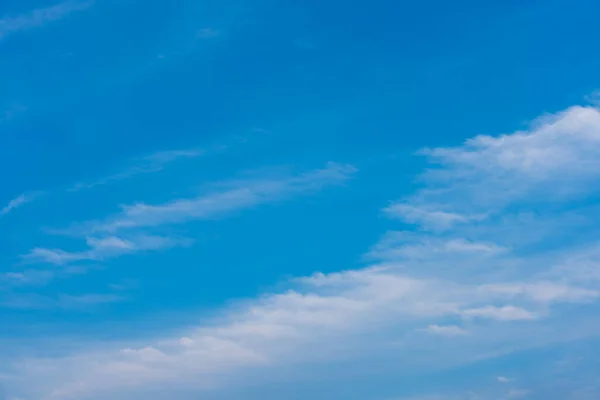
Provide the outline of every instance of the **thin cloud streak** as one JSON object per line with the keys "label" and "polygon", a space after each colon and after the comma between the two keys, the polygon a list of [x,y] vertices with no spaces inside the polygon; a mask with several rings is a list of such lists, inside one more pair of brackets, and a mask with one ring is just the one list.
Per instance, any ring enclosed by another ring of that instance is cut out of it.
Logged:
{"label": "thin cloud streak", "polygon": [[123,171],[103,177],[91,182],[81,182],[74,185],[66,191],[75,192],[85,189],[91,189],[95,187],[109,184],[133,178],[142,175],[161,171],[169,164],[182,159],[191,159],[199,157],[205,154],[205,151],[198,149],[190,149],[186,150],[180,150],[162,151],[138,159],[134,161],[136,165],[128,168]]}
{"label": "thin cloud streak", "polygon": [[[22,257],[24,262],[63,265],[84,261],[99,261],[144,251],[157,251],[179,246],[191,245],[192,241],[184,238],[163,237],[144,233],[145,228],[223,217],[232,213],[264,204],[286,199],[292,196],[318,191],[324,187],[342,183],[351,178],[356,171],[352,166],[329,163],[325,168],[311,171],[299,175],[274,178],[265,178],[223,183],[224,189],[189,199],[176,199],[164,204],[152,205],[141,203],[124,207],[121,213],[103,220],[77,224],[65,231],[54,231],[54,233],[64,233],[85,237],[87,248],[80,251],[68,251],[61,249],[37,247]],[[163,160],[180,156],[169,153],[152,156]]]}
{"label": "thin cloud streak", "polygon": [[87,9],[94,4],[94,0],[86,1],[68,1],[46,8],[37,9],[26,14],[12,17],[8,16],[0,19],[0,40],[12,34],[22,31],[31,30],[62,19],[75,12]]}
{"label": "thin cloud streak", "polygon": [[164,237],[145,235],[139,235],[126,238],[112,236],[100,238],[89,237],[85,240],[89,249],[77,252],[70,252],[60,249],[36,248],[22,258],[27,263],[43,263],[57,265],[66,265],[74,262],[89,261],[102,261],[128,254],[132,254],[144,251],[152,251],[163,250],[179,246],[185,246],[190,245],[193,241],[189,239]]}
{"label": "thin cloud streak", "polygon": [[27,203],[31,202],[35,197],[35,195],[29,194],[21,194],[15,198],[10,201],[5,207],[0,210],[0,217],[1,217],[11,212]]}
{"label": "thin cloud streak", "polygon": [[451,337],[458,336],[467,335],[468,331],[458,326],[452,325],[444,326],[433,324],[422,330],[423,332],[434,335],[447,336]]}
{"label": "thin cloud streak", "polygon": [[282,178],[274,178],[254,179],[222,184],[228,187],[220,191],[216,191],[190,199],[178,199],[159,205],[152,205],[141,203],[122,207],[122,212],[105,220],[95,221],[75,225],[71,230],[77,232],[98,233],[111,234],[119,231],[147,227],[183,223],[194,220],[201,220],[221,217],[233,212],[284,199],[290,196],[318,190],[326,186],[342,183],[349,179],[357,171],[354,167],[333,163],[329,163],[325,168],[308,172],[300,175]]}
{"label": "thin cloud streak", "polygon": [[77,310],[85,310],[97,306],[110,304],[125,301],[127,297],[111,293],[105,293],[101,294],[91,293],[79,295],[75,295],[61,294],[55,297],[46,296],[30,293],[28,294],[15,294],[4,298],[0,303],[0,307],[12,309],[29,310],[51,310],[55,309],[76,311]]}
{"label": "thin cloud streak", "polygon": [[[120,181],[133,178],[139,175],[161,171],[170,163],[183,159],[191,159],[199,157],[206,153],[200,149],[187,149],[185,150],[178,150],[160,151],[138,159],[138,164],[123,171],[97,180],[89,183],[77,183],[66,191],[74,192],[85,189],[90,189],[97,186],[106,185]],[[13,199],[4,207],[0,211],[0,217],[5,215],[26,204],[31,202],[45,192],[39,191],[22,194]]]}

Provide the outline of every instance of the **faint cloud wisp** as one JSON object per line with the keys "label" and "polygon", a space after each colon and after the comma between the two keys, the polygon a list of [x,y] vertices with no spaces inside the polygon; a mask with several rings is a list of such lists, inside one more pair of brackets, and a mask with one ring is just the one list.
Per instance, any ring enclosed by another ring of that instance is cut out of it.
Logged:
{"label": "faint cloud wisp", "polygon": [[65,17],[74,12],[85,10],[94,4],[94,0],[86,1],[68,1],[46,8],[37,9],[26,14],[11,17],[7,16],[0,19],[0,40],[11,34],[36,28],[43,26],[49,23],[57,21]]}

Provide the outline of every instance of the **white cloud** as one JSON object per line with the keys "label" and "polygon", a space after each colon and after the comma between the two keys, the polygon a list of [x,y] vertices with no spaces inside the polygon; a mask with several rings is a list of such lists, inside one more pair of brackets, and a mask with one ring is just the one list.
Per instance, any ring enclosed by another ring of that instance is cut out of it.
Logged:
{"label": "white cloud", "polygon": [[142,159],[162,164],[178,160],[179,159],[192,158],[196,158],[201,156],[206,153],[200,149],[186,149],[184,150],[170,150],[158,152],[142,158]]}
{"label": "white cloud", "polygon": [[89,260],[98,261],[143,251],[152,251],[166,249],[178,246],[185,246],[192,242],[188,239],[163,237],[159,236],[143,235],[133,235],[125,238],[114,236],[106,236],[101,238],[91,237],[86,238],[88,249],[77,252],[70,252],[59,249],[35,248],[23,257],[26,262],[35,263],[46,263],[58,265],[65,265],[70,263]]}
{"label": "white cloud", "polygon": [[325,168],[308,172],[300,175],[275,179],[268,178],[233,182],[225,190],[216,191],[190,199],[176,199],[164,204],[154,205],[140,203],[123,207],[122,212],[103,221],[95,221],[84,225],[83,228],[93,232],[115,232],[129,229],[187,222],[193,220],[213,219],[230,213],[259,205],[284,199],[290,196],[318,190],[326,186],[341,183],[349,179],[356,170],[351,166],[329,163]]}
{"label": "white cloud", "polygon": [[485,219],[485,215],[464,215],[452,212],[432,209],[429,210],[422,206],[418,206],[397,202],[384,209],[384,212],[391,217],[401,219],[410,224],[416,224],[428,229],[435,229],[443,230],[448,229],[457,224]]}
{"label": "white cloud", "polygon": [[600,182],[600,112],[597,108],[577,106],[551,116],[546,116],[535,121],[530,130],[495,137],[489,136],[478,136],[457,147],[428,149],[423,152],[436,167],[429,169],[422,177],[425,187],[413,195],[393,204],[387,210],[390,214],[427,229],[448,229],[454,226],[482,222],[503,210],[506,206],[524,203],[546,203],[550,201],[564,201],[593,192]]}
{"label": "white cloud", "polygon": [[502,383],[506,383],[510,382],[510,379],[507,378],[503,376],[498,376],[497,378],[498,382]]}
{"label": "white cloud", "polygon": [[380,241],[374,246],[369,254],[371,258],[392,261],[420,260],[418,261],[437,259],[441,257],[448,258],[476,258],[497,256],[509,250],[492,242],[481,242],[473,241],[462,238],[447,238],[425,237],[406,232],[399,232],[393,231],[386,233]]}
{"label": "white cloud", "polygon": [[25,271],[15,272],[7,272],[0,275],[0,280],[15,286],[30,285],[42,285],[47,283],[51,281],[55,276],[55,272],[50,270],[42,270],[30,269]]}
{"label": "white cloud", "polygon": [[484,307],[464,310],[460,313],[466,318],[483,318],[492,319],[500,321],[508,321],[531,320],[538,318],[538,316],[531,312],[521,308],[512,306],[505,306],[501,307],[491,306],[486,306]]}
{"label": "white cloud", "polygon": [[566,257],[557,265],[545,274],[545,278],[552,279],[560,279],[565,282],[580,284],[597,284],[600,280],[600,243],[593,243],[590,245],[586,245],[579,251]]}
{"label": "white cloud", "polygon": [[550,282],[539,282],[535,283],[497,284],[484,285],[479,289],[490,293],[499,293],[515,297],[520,296],[525,296],[537,302],[548,303],[559,301],[564,302],[571,302],[575,303],[592,301],[600,297],[600,291],[569,286],[562,284]]}
{"label": "white cloud", "polygon": [[19,207],[33,200],[35,196],[26,194],[21,194],[15,198],[10,201],[6,206],[1,209],[0,210],[0,217],[9,213]]}
{"label": "white cloud", "polygon": [[436,335],[445,336],[458,336],[467,335],[468,331],[458,326],[454,325],[440,326],[442,325],[429,325],[427,328],[423,329],[424,332]]}
{"label": "white cloud", "polygon": [[597,108],[600,107],[600,90],[597,90],[593,92],[585,97],[586,101],[591,104]]}
{"label": "white cloud", "polygon": [[[251,208],[262,204],[285,199],[290,196],[313,192],[326,186],[342,183],[350,178],[356,170],[350,166],[329,163],[324,169],[311,171],[300,175],[275,178],[263,178],[224,183],[219,184],[220,190],[189,199],[176,199],[164,204],[152,205],[141,203],[124,207],[121,213],[103,220],[77,224],[66,232],[85,236],[87,249],[79,251],[68,251],[61,249],[37,247],[22,257],[27,262],[61,265],[88,260],[98,261],[143,251],[153,251],[191,244],[190,239],[157,236],[144,233],[143,228],[217,218],[241,210]],[[171,153],[156,154],[151,158],[163,160],[181,156]]]}
{"label": "white cloud", "polygon": [[[487,328],[489,333],[501,330],[500,324],[537,318],[531,312],[515,307],[469,307],[487,299],[479,297],[477,288],[457,285],[450,282],[415,279],[404,275],[398,270],[382,268],[370,268],[330,274],[318,274],[299,280],[300,288],[263,297],[230,309],[223,317],[172,336],[148,341],[120,350],[116,348],[90,351],[47,360],[39,359],[20,362],[19,375],[48,384],[43,389],[50,399],[80,398],[93,394],[100,398],[114,392],[126,393],[137,388],[158,385],[180,385],[204,389],[214,388],[216,377],[224,377],[257,368],[269,368],[288,363],[301,363],[318,357],[329,346],[343,346],[345,356],[363,349],[353,349],[357,342],[364,347],[372,335],[388,330],[392,336],[400,335],[411,341],[408,346],[421,344],[408,334],[421,324],[431,322],[424,331],[435,335],[464,336],[468,331],[457,326],[438,324],[432,321],[459,315],[472,319],[471,326],[480,334],[472,339],[489,350],[496,348],[494,336],[480,333]],[[462,352],[456,362],[475,355]],[[491,319],[496,324],[477,323],[481,319]],[[442,350],[434,347],[437,357]]]}
{"label": "white cloud", "polygon": [[[395,359],[394,368],[419,369],[446,367],[529,347],[565,340],[575,335],[563,327],[586,326],[589,332],[577,332],[578,337],[597,333],[597,327],[585,323],[591,312],[569,315],[555,312],[557,306],[574,307],[580,303],[597,301],[597,283],[566,280],[567,269],[554,276],[547,274],[563,263],[562,258],[547,254],[548,248],[521,247],[518,240],[508,247],[492,239],[516,208],[530,210],[549,199],[539,197],[539,193],[550,193],[554,204],[565,204],[590,190],[589,184],[600,175],[597,140],[600,117],[596,109],[576,107],[539,122],[530,131],[497,137],[478,137],[457,148],[428,150],[431,159],[439,163],[439,168],[426,174],[427,187],[396,204],[408,205],[398,212],[424,227],[444,227],[410,233],[390,232],[369,254],[377,262],[366,268],[330,273],[320,273],[293,280],[294,288],[269,294],[222,310],[221,317],[154,338],[144,338],[123,347],[110,343],[90,345],[52,358],[19,359],[12,368],[14,394],[46,399],[113,398],[117,394],[131,399],[141,389],[184,387],[199,390],[220,388],[250,371],[273,370],[314,361],[355,360],[367,352],[371,358],[379,352]],[[125,207],[115,216],[83,225],[80,232],[101,235],[89,245],[105,253],[127,251],[132,247],[122,233],[143,228],[216,217],[349,179],[354,169],[333,164],[322,170],[274,180],[256,179],[227,185],[223,189],[191,199],[179,199],[160,205],[139,204]],[[461,335],[462,346],[438,346],[438,335]],[[529,222],[514,218],[521,234],[527,235],[531,228]],[[580,249],[565,244],[560,254],[567,257]],[[507,394],[505,385],[501,398],[526,394],[517,391]],[[58,253],[47,258],[59,260],[69,255]]]}
{"label": "white cloud", "polygon": [[596,108],[576,106],[555,115],[543,117],[537,120],[530,131],[516,133],[494,137],[481,135],[468,140],[462,148],[436,148],[425,152],[434,161],[446,167],[454,175],[454,179],[472,179],[476,173],[503,179],[509,176],[526,179],[530,182],[556,180],[558,176],[575,176],[579,179],[589,175],[599,176],[598,167],[600,163],[600,113]]}
{"label": "white cloud", "polygon": [[93,5],[93,0],[86,1],[68,1],[46,8],[37,9],[27,14],[11,17],[3,17],[0,21],[0,40],[10,34],[43,26],[49,23],[57,21],[65,17],[74,12],[87,9]]}

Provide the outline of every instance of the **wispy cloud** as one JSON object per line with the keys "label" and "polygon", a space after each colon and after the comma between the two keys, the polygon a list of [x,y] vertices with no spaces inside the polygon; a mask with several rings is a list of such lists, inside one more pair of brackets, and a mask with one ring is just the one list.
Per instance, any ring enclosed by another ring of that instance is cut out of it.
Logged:
{"label": "wispy cloud", "polygon": [[0,280],[11,285],[19,286],[30,285],[41,285],[47,283],[53,279],[55,275],[55,272],[50,270],[42,270],[31,269],[18,272],[7,272],[1,275],[0,276]]}
{"label": "wispy cloud", "polygon": [[87,272],[91,268],[89,267],[73,265],[71,266],[66,266],[63,268],[56,268],[56,266],[47,269],[37,268],[39,269],[33,268],[17,270],[0,274],[0,282],[9,287],[45,286],[57,278],[79,275]]}
{"label": "wispy cloud", "polygon": [[62,309],[65,310],[81,310],[96,306],[124,301],[126,299],[124,296],[110,293],[106,294],[92,294],[74,295],[62,294],[55,297],[45,296],[33,293],[24,294],[20,293],[7,296],[2,300],[0,300],[0,307],[17,309],[40,310]]}
{"label": "wispy cloud", "polygon": [[480,307],[482,308],[469,309],[462,311],[462,315],[466,318],[477,318],[492,319],[502,321],[534,320],[538,317],[534,313],[518,307],[510,306],[497,307],[495,306]]}
{"label": "wispy cloud", "polygon": [[191,159],[199,157],[206,153],[200,149],[188,149],[186,150],[174,150],[158,152],[147,156],[132,160],[133,165],[120,172],[115,173],[89,182],[79,182],[67,190],[73,192],[85,189],[90,189],[95,187],[109,184],[133,178],[140,175],[161,171],[170,163],[183,159]]}
{"label": "wispy cloud", "polygon": [[185,246],[192,243],[190,239],[143,235],[134,235],[126,239],[115,236],[109,236],[100,238],[90,237],[86,238],[87,249],[79,252],[70,252],[59,249],[35,248],[29,253],[23,257],[24,261],[31,263],[45,263],[57,265],[66,265],[74,262],[89,261],[101,261],[127,254],[131,254],[144,251],[151,251],[162,250],[178,246]]}
{"label": "wispy cloud", "polygon": [[413,224],[420,225],[425,228],[437,230],[438,229],[443,230],[448,229],[457,224],[466,223],[485,219],[485,215],[466,215],[440,210],[428,210],[424,207],[407,204],[400,202],[396,202],[383,210],[390,217],[401,219],[408,223]]}
{"label": "wispy cloud", "polygon": [[597,90],[593,92],[585,97],[586,101],[595,106],[596,107],[600,107],[600,90]]}
{"label": "wispy cloud", "polygon": [[467,259],[481,261],[481,258],[500,255],[509,251],[509,249],[489,241],[477,241],[460,238],[447,238],[433,237],[429,236],[425,237],[412,233],[399,231],[391,231],[386,233],[368,254],[369,258],[374,259],[387,261],[426,260],[438,260],[442,256],[448,259]]}
{"label": "wispy cloud", "polygon": [[71,13],[84,10],[92,6],[94,2],[93,0],[86,1],[68,1],[46,8],[37,9],[26,14],[15,16],[5,16],[0,19],[0,40],[5,37],[11,34],[40,27],[52,22],[54,22],[66,17]]}
{"label": "wispy cloud", "polygon": [[480,286],[480,290],[490,293],[499,293],[513,297],[525,297],[537,302],[545,303],[562,302],[583,303],[593,301],[600,298],[600,291],[569,286],[561,283],[547,282],[541,282],[532,283],[515,283],[493,284]]}
{"label": "wispy cloud", "polygon": [[[205,151],[198,149],[187,149],[183,150],[176,150],[162,151],[132,160],[133,165],[120,172],[86,183],[81,182],[74,185],[66,191],[75,192],[84,189],[90,189],[99,186],[106,185],[133,178],[139,175],[162,171],[168,164],[183,159],[190,159],[199,157],[205,154]],[[13,199],[5,206],[0,211],[0,217],[4,216],[27,203],[31,202],[43,193],[38,191],[22,194]]]}
{"label": "wispy cloud", "polygon": [[94,233],[111,233],[139,228],[181,223],[193,220],[211,219],[224,216],[230,213],[259,205],[284,199],[290,196],[318,190],[329,185],[342,183],[350,178],[356,170],[350,166],[330,163],[325,168],[308,172],[300,175],[280,178],[261,178],[228,182],[220,184],[224,189],[206,194],[193,198],[173,200],[165,204],[153,205],[139,203],[123,207],[122,212],[105,220],[95,221],[75,225],[72,230]]}
{"label": "wispy cloud", "polygon": [[27,203],[32,201],[37,196],[34,194],[21,194],[15,198],[10,201],[7,205],[0,210],[0,217],[1,217],[11,212]]}
{"label": "wispy cloud", "polygon": [[432,148],[424,150],[420,153],[427,156],[433,166],[420,177],[425,187],[408,197],[392,203],[385,211],[388,215],[429,230],[445,231],[451,228],[482,223],[500,213],[509,205],[515,206],[525,202],[547,203],[553,201],[560,202],[579,197],[594,190],[600,182],[600,166],[600,111],[593,107],[575,106],[554,115],[543,116],[532,123],[530,130],[497,136],[478,136],[468,140],[461,146],[445,148]]}
{"label": "wispy cloud", "polygon": [[445,326],[437,325],[433,324],[422,330],[424,332],[435,335],[446,336],[458,336],[467,335],[468,331],[458,326],[454,325],[449,325]]}
{"label": "wispy cloud", "polygon": [[[351,166],[329,163],[325,168],[298,175],[272,178],[266,177],[222,183],[215,185],[221,189],[194,198],[173,200],[164,204],[152,205],[141,203],[123,207],[122,212],[102,220],[79,223],[66,230],[56,232],[85,237],[87,248],[80,251],[68,251],[61,249],[37,247],[23,257],[26,262],[62,265],[89,260],[98,261],[143,251],[153,251],[191,244],[190,239],[158,236],[145,233],[145,228],[184,223],[189,221],[213,219],[256,206],[285,199],[291,196],[317,191],[326,186],[342,183],[351,177],[356,170]],[[162,153],[153,156],[153,159],[169,160],[182,154]]]}
{"label": "wispy cloud", "polygon": [[[229,384],[229,379],[251,372],[256,379],[261,372],[310,362],[359,359],[361,355],[395,357],[394,368],[422,371],[468,363],[518,350],[600,334],[600,326],[595,322],[598,308],[598,280],[573,280],[582,263],[566,261],[578,259],[582,243],[567,242],[550,254],[547,247],[525,246],[517,239],[536,228],[518,213],[540,209],[551,201],[545,215],[552,219],[562,208],[587,198],[600,181],[599,157],[600,113],[592,108],[575,107],[536,123],[530,131],[495,137],[478,137],[457,148],[431,149],[426,152],[438,166],[425,174],[425,187],[398,202],[427,212],[426,218],[414,218],[414,223],[424,223],[438,211],[452,215],[486,215],[446,225],[444,230],[427,229],[387,234],[369,255],[373,263],[361,269],[315,274],[293,280],[288,288],[223,309],[220,317],[183,330],[127,346],[97,345],[53,358],[21,360],[12,370],[25,383],[36,382],[35,388],[22,383],[15,392],[49,399],[108,398],[116,394],[129,399],[145,389],[159,387],[183,387],[201,391]],[[125,207],[116,215],[76,227],[78,234],[115,236],[140,229],[217,217],[347,180],[354,169],[333,164],[324,169],[295,176],[269,180],[257,179],[226,185],[220,190],[191,199],[177,199],[161,205],[138,204]],[[503,240],[496,240],[498,230],[506,231],[506,220],[515,224]],[[501,385],[503,399],[520,394],[505,385]],[[441,335],[454,346],[437,346]],[[589,249],[593,244],[589,238],[581,237]]]}

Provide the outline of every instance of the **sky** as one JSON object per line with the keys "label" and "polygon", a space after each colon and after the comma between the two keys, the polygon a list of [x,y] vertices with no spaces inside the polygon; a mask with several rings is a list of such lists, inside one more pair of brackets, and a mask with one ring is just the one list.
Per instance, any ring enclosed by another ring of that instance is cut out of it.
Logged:
{"label": "sky", "polygon": [[592,400],[600,398],[600,185],[600,34],[597,28],[600,3],[593,0],[419,1],[253,0],[3,0],[0,9],[0,400],[240,400],[513,400]]}

